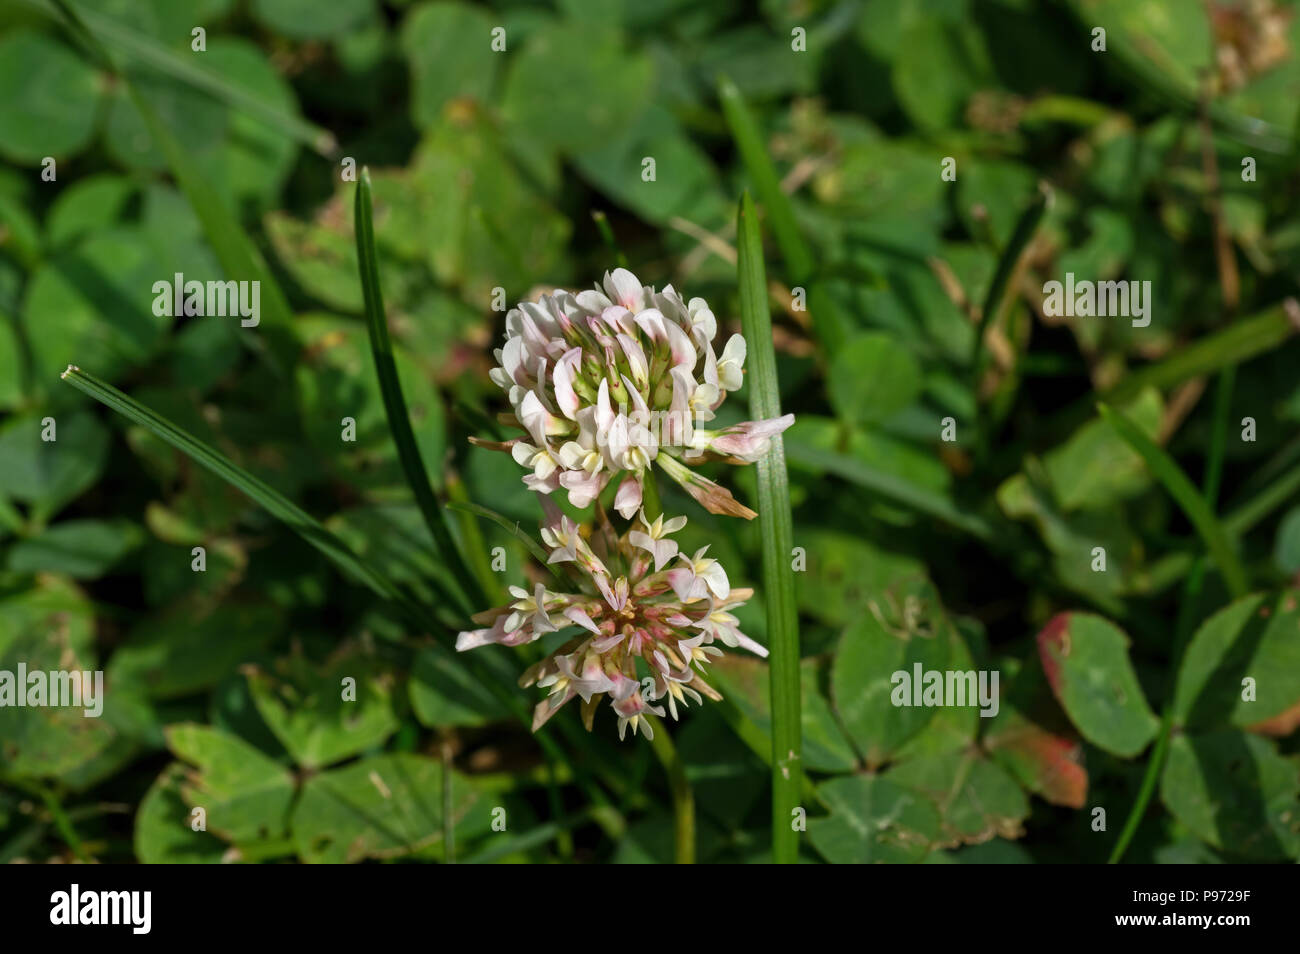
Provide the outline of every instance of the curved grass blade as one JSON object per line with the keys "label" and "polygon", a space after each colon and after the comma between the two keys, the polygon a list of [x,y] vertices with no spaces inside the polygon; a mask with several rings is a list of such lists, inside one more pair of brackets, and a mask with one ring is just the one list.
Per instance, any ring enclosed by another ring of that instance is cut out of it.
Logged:
{"label": "curved grass blade", "polygon": [[[147,430],[240,490],[312,545],[343,571],[395,605],[413,624],[445,638],[452,633],[427,610],[413,601],[397,587],[355,555],[347,545],[297,505],[211,447],[117,389],[73,365],[61,376],[74,387]],[[493,661],[470,656],[464,658],[465,667],[526,727],[531,726],[532,715],[515,690],[515,674],[507,671],[505,657]],[[557,743],[543,732],[534,735],[541,749],[554,759],[568,761]],[[594,801],[602,804],[608,801],[583,772],[578,782]]]}
{"label": "curved grass blade", "polygon": [[355,195],[355,236],[368,333],[387,420],[403,470],[421,513],[442,557],[450,567],[468,602],[466,606],[472,612],[486,602],[486,595],[460,554],[435,495],[412,431],[393,356],[380,285],[373,229],[371,186],[368,169],[362,169]]}
{"label": "curved grass blade", "polygon": [[303,510],[267,484],[238,466],[227,457],[117,389],[80,368],[70,365],[61,377],[69,384],[152,433],[235,487],[288,526],[355,580],[367,586],[379,595],[400,604],[407,603],[406,597],[388,580],[359,559],[345,543]]}
{"label": "curved grass blade", "polygon": [[809,285],[809,310],[819,339],[826,355],[832,355],[843,345],[848,333],[846,322],[838,307],[815,280],[816,258],[799,229],[791,201],[782,189],[775,167],[764,144],[756,119],[735,84],[725,76],[719,76],[718,87],[723,112],[744,165],[767,215],[767,220],[787,270],[790,286]]}
{"label": "curved grass blade", "polygon": [[522,542],[529,551],[543,566],[547,565],[549,554],[536,539],[519,527],[517,521],[512,521],[503,515],[486,507],[470,502],[450,502],[448,508],[457,511],[468,513],[491,521]]}
{"label": "curved grass blade", "polygon": [[1248,588],[1246,575],[1226,533],[1201,494],[1186,476],[1173,459],[1121,412],[1099,402],[1098,409],[1101,415],[1124,441],[1144,460],[1150,470],[1180,506],[1201,537],[1210,555],[1221,571],[1234,598],[1246,595]]}
{"label": "curved grass blade", "polygon": [[[798,834],[791,826],[792,813],[799,807],[802,787],[800,649],[793,575],[790,560],[793,544],[792,516],[782,436],[773,437],[768,454],[757,462],[759,526],[762,542],[764,595],[767,606],[772,710],[773,859],[777,863],[795,863],[798,852]],[[781,411],[761,240],[754,204],[747,191],[741,198],[737,222],[740,307],[744,335],[749,347],[748,387],[751,414],[755,420],[781,417]]]}

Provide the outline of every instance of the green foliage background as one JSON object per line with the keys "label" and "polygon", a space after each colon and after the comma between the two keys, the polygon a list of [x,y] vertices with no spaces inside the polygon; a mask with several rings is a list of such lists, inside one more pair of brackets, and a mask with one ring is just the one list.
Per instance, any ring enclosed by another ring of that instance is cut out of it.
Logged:
{"label": "green foliage background", "polygon": [[[72,710],[0,708],[0,860],[271,861],[444,860],[449,826],[461,860],[669,861],[673,855],[667,784],[645,744],[618,744],[607,717],[588,743],[550,727],[566,758],[551,761],[451,654],[208,471],[58,381],[69,362],[119,386],[293,498],[451,627],[464,615],[398,466],[368,346],[344,156],[372,170],[380,272],[415,437],[441,498],[485,504],[529,530],[540,515],[511,460],[465,441],[492,434],[502,402],[486,375],[503,328],[492,290],[513,302],[552,285],[584,287],[616,263],[591,213],[602,210],[639,278],[708,298],[724,327],[736,328],[735,201],[752,180],[732,141],[715,83],[725,73],[756,115],[816,268],[805,281],[775,247],[768,252],[782,406],[799,417],[788,436],[802,652],[804,764],[815,787],[800,850],[809,862],[1103,862],[1135,801],[1166,710],[1171,730],[1153,801],[1125,858],[1152,862],[1300,860],[1300,609],[1300,388],[1294,295],[1300,267],[1296,130],[1300,83],[1300,10],[1282,0],[1024,0],[401,2],[390,0],[85,0],[72,4],[127,78],[106,71],[46,2],[9,0],[0,14],[0,669],[105,669],[108,698],[102,720]],[[763,861],[770,853],[768,770],[714,707],[704,706],[673,730],[696,796],[700,861]],[[288,298],[284,315],[264,299],[262,326],[152,315],[155,280],[222,277],[228,250],[206,224],[214,213],[240,221]],[[1252,593],[1235,599],[1192,524],[1132,446],[1094,408],[1103,399],[1168,452],[1206,496]],[[1065,276],[1151,281],[1153,321],[1044,318],[1041,286]],[[1000,671],[1000,713],[892,706],[890,674],[913,667]],[[682,549],[710,544],[738,586],[759,581],[758,527],[710,515],[665,487],[665,509],[690,515]],[[512,533],[457,512],[451,526],[489,592],[522,581],[529,554]],[[1014,268],[982,362],[975,357],[979,308],[1041,180],[1053,198]],[[770,726],[766,663],[733,655],[719,670],[722,689],[760,729]],[[179,146],[211,209],[184,194],[175,164],[129,94],[133,86]],[[741,615],[747,632],[765,643],[762,589]],[[1239,293],[1225,287],[1215,223],[1239,273]],[[755,502],[753,471],[730,470],[738,498]],[[824,341],[828,311],[842,319],[843,341]],[[507,551],[507,574],[486,568],[496,546]],[[338,700],[343,677],[357,680],[358,702]],[[340,442],[342,417],[356,418],[357,442]],[[190,830],[191,807],[205,807],[207,832]],[[190,571],[194,546],[207,548],[207,572]],[[44,417],[56,418],[57,442],[40,440]],[[793,305],[798,280],[814,312]]]}

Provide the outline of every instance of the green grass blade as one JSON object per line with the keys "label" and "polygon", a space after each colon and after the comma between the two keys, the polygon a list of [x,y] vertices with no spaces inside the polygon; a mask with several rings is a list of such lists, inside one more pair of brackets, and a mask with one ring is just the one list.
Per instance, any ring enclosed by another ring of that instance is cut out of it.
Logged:
{"label": "green grass blade", "polygon": [[379,595],[398,603],[405,603],[405,598],[391,582],[360,560],[346,544],[307,513],[260,479],[247,472],[221,453],[117,389],[75,366],[70,366],[61,377],[74,387],[152,433],[232,485],[289,527],[352,578],[370,588]]}
{"label": "green grass blade", "polygon": [[1121,412],[1103,404],[1098,404],[1098,411],[1116,432],[1145,462],[1150,470],[1180,506],[1201,537],[1211,557],[1217,565],[1234,597],[1244,596],[1248,589],[1247,578],[1229,538],[1203,497],[1172,458]]}
{"label": "green grass blade", "polygon": [[261,314],[258,329],[260,336],[241,335],[241,341],[256,350],[266,347],[273,366],[284,375],[293,366],[298,348],[290,327],[292,314],[287,298],[259,251],[221,199],[207,187],[206,175],[191,161],[186,150],[167,128],[151,105],[125,73],[117,69],[115,62],[98,38],[65,0],[51,0],[63,16],[68,29],[128,90],[133,101],[150,131],[178,185],[190,204],[227,279],[255,281],[260,285]]}
{"label": "green grass blade", "polygon": [[512,521],[503,515],[489,508],[470,502],[450,502],[448,508],[457,511],[468,513],[493,522],[520,541],[539,562],[544,568],[550,555],[536,539],[520,528],[517,521]]}
{"label": "green grass blade", "polygon": [[931,516],[984,542],[995,541],[995,531],[992,525],[977,515],[965,512],[944,496],[917,486],[909,481],[872,468],[869,464],[844,454],[811,446],[792,438],[786,442],[787,457],[790,461],[833,474],[925,515]]}
{"label": "green grass blade", "polygon": [[[417,604],[381,574],[367,565],[340,539],[303,510],[265,483],[241,468],[219,452],[117,389],[75,366],[70,366],[61,377],[79,390],[149,431],[234,486],[288,526],[346,573],[395,605],[414,624],[444,639],[453,634],[423,607]],[[469,654],[463,658],[465,667],[526,727],[531,726],[531,711],[520,696],[514,682],[516,673],[504,671],[504,659],[494,663]],[[563,752],[555,741],[543,732],[533,735],[544,752],[556,759],[567,761]],[[604,798],[589,781],[583,779],[578,782],[596,800]]]}
{"label": "green grass blade", "polygon": [[[793,811],[799,807],[802,787],[799,635],[791,557],[793,546],[792,517],[782,437],[773,437],[769,453],[757,463],[759,527],[763,548],[763,579],[768,618],[772,712],[773,860],[778,863],[794,863],[798,857],[798,834],[792,827]],[[761,239],[753,201],[746,191],[740,203],[737,228],[740,307],[749,360],[748,383],[751,414],[755,420],[780,417],[781,411]]]}
{"label": "green grass blade", "polygon": [[380,284],[373,229],[371,185],[368,169],[362,169],[355,195],[355,236],[370,344],[390,432],[396,445],[403,470],[421,513],[442,558],[449,566],[468,601],[467,605],[471,612],[482,608],[487,600],[482,588],[460,555],[430,481],[414,437],[393,356]]}
{"label": "green grass blade", "polygon": [[742,160],[766,213],[768,223],[785,264],[791,286],[808,285],[809,310],[819,339],[827,355],[832,355],[843,345],[848,333],[845,319],[834,302],[815,279],[816,259],[798,226],[791,201],[781,188],[780,179],[766,148],[756,119],[737,87],[727,77],[719,77],[718,88],[724,115]]}

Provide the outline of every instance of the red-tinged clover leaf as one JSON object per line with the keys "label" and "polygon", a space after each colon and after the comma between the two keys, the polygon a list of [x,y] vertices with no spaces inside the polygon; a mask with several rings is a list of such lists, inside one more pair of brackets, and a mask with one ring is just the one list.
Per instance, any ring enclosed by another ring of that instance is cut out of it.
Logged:
{"label": "red-tinged clover leaf", "polygon": [[1221,730],[1201,735],[1178,735],[1172,740],[1161,783],[1161,798],[1174,816],[1208,844],[1227,853],[1258,862],[1300,857],[1300,776],[1294,760],[1279,755],[1273,742],[1237,730]]}
{"label": "red-tinged clover leaf", "polygon": [[938,812],[928,798],[883,778],[871,776],[854,776],[834,779],[819,786],[818,792],[832,813],[828,817],[811,819],[808,824],[808,835],[815,848],[831,863],[913,863],[923,861],[939,837],[940,823]]}
{"label": "red-tinged clover leaf", "polygon": [[1284,735],[1300,716],[1296,709],[1300,702],[1300,591],[1288,590],[1276,595],[1255,594],[1236,601],[1207,619],[1190,641],[1176,683],[1174,710],[1177,723],[1192,728],[1218,728],[1227,724],[1241,728],[1262,724],[1260,731]]}
{"label": "red-tinged clover leaf", "polygon": [[1128,639],[1124,633],[1104,618],[1088,614],[1069,612],[1054,616],[1038,635],[1037,642],[1042,666],[1052,690],[1072,722],[1089,742],[1115,755],[1129,758],[1142,751],[1157,733],[1158,721],[1146,701],[1128,656]]}
{"label": "red-tinged clover leaf", "polygon": [[1075,733],[1065,720],[1050,692],[1038,658],[1032,658],[1003,691],[998,714],[987,729],[983,741],[985,749],[1023,785],[1049,802],[1074,808],[1081,808],[1086,800],[1088,777],[1083,762],[1082,747]]}

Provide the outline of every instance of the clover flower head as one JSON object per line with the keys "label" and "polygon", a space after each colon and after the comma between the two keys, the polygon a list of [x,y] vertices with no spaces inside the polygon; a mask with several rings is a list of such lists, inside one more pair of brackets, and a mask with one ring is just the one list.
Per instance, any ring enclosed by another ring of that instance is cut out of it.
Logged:
{"label": "clover flower head", "polygon": [[613,507],[628,520],[642,507],[644,474],[656,464],[711,512],[753,518],[755,513],[735,500],[728,490],[690,469],[683,460],[721,459],[736,464],[752,463],[767,453],[771,438],[793,424],[793,415],[712,430],[696,426],[711,421],[728,393],[741,387],[747,350],[744,338],[733,334],[716,354],[717,319],[702,297],[685,300],[670,284],[660,292],[641,283],[632,272],[618,267],[596,288],[575,294],[562,290],[519,305],[506,314],[506,342],[495,354],[498,363],[490,378],[506,392],[513,411],[506,421],[523,429],[527,436],[501,443],[477,442],[510,452],[517,463],[531,471],[523,479],[528,488],[547,495],[562,488],[575,507],[587,507],[613,480],[619,481]]}
{"label": "clover flower head", "polygon": [[493,643],[511,646],[533,642],[547,632],[576,627],[577,634],[523,674],[519,685],[546,688],[549,695],[534,709],[534,732],[570,700],[580,698],[583,722],[590,731],[600,699],[607,697],[618,719],[620,739],[630,730],[654,737],[648,714],[678,718],[679,709],[722,696],[702,678],[706,663],[723,654],[719,644],[767,656],[767,650],[742,633],[732,611],[745,603],[753,591],[733,588],[720,564],[700,551],[688,558],[670,537],[687,523],[685,517],[649,520],[642,510],[629,530],[618,537],[607,523],[588,538],[546,498],[542,497],[546,517],[540,533],[550,550],[549,565],[559,565],[574,582],[567,591],[552,591],[539,582],[530,590],[511,586],[512,601],[474,617],[485,628],[459,633],[456,648],[462,651]]}

